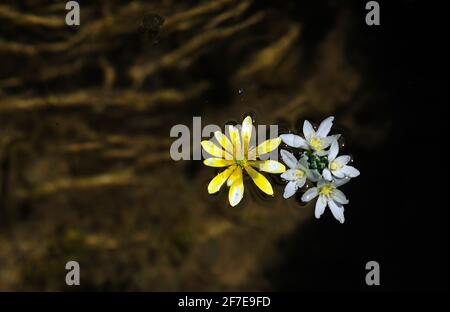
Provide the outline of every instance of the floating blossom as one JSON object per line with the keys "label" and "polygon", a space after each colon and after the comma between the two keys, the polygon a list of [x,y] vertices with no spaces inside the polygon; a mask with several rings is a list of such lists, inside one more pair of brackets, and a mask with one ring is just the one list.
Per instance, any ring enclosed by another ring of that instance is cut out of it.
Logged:
{"label": "floating blossom", "polygon": [[323,156],[328,154],[327,148],[331,145],[331,143],[339,138],[339,135],[328,136],[328,135],[333,124],[334,117],[330,116],[321,122],[317,131],[315,131],[313,127],[309,121],[305,119],[303,126],[303,132],[304,138],[294,134],[284,134],[280,136],[284,143],[292,147],[297,148],[301,148],[305,150],[311,150],[319,156]]}
{"label": "floating blossom", "polygon": [[284,172],[281,176],[284,180],[288,181],[284,191],[283,197],[287,199],[288,198],[295,194],[297,190],[305,185],[307,179],[308,179],[316,183],[320,177],[319,171],[315,170],[310,170],[307,158],[304,154],[298,161],[293,154],[285,150],[281,150],[280,153],[282,158],[284,162],[290,169]]}
{"label": "floating blossom", "polygon": [[339,150],[338,139],[341,135],[329,135],[335,117],[331,116],[322,121],[316,132],[310,122],[306,120],[303,125],[303,132],[304,138],[294,134],[284,134],[280,136],[283,142],[289,146],[301,149],[301,154],[299,162],[290,152],[282,150],[280,151],[283,161],[291,168],[281,175],[287,182],[284,194],[284,198],[290,198],[299,188],[304,186],[307,180],[317,184],[305,191],[301,199],[305,202],[309,202],[318,196],[315,206],[315,217],[319,219],[328,205],[334,217],[343,224],[344,222],[344,205],[349,202],[345,195],[337,188],[346,183],[352,178],[357,177],[360,173],[355,167],[349,166],[350,156],[346,155],[338,156]]}
{"label": "floating blossom", "polygon": [[302,201],[307,202],[311,201],[318,196],[315,207],[315,217],[319,219],[328,205],[333,215],[339,222],[344,223],[345,220],[344,215],[344,209],[343,205],[347,204],[349,202],[343,192],[336,188],[339,186],[334,182],[324,181],[326,180],[320,180],[317,185],[317,187],[313,187],[309,189],[304,193],[302,197]]}
{"label": "floating blossom", "polygon": [[359,176],[361,172],[352,166],[347,165],[351,159],[349,155],[344,155],[337,157],[339,150],[339,146],[336,140],[331,145],[328,156],[328,164],[327,168],[323,169],[322,174],[325,180],[331,181],[334,175],[337,179],[349,178],[353,178]]}
{"label": "floating blossom", "polygon": [[243,175],[243,169],[250,176],[259,189],[268,195],[274,196],[273,188],[267,178],[256,170],[277,174],[285,172],[285,166],[277,161],[271,160],[258,160],[259,156],[266,154],[276,149],[281,142],[281,138],[270,139],[263,142],[255,147],[250,147],[249,144],[252,133],[252,126],[253,122],[251,117],[247,116],[243,121],[241,131],[233,126],[229,126],[229,138],[220,131],[216,131],[214,135],[221,147],[209,141],[202,141],[201,144],[204,150],[214,157],[204,160],[205,165],[213,167],[229,167],[211,180],[208,186],[208,190],[209,194],[213,194],[219,191],[222,185],[226,182],[229,188],[229,194],[228,199],[231,206],[235,206],[242,200],[244,192]]}

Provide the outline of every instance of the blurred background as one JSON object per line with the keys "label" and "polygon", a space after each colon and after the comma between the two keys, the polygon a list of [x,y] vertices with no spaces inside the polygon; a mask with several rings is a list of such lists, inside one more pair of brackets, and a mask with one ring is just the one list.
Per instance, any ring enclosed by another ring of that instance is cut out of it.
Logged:
{"label": "blurred background", "polygon": [[[82,25],[70,27],[65,24],[65,1],[3,0],[0,5],[0,290],[15,291],[93,290],[148,291],[335,290],[439,290],[448,288],[448,158],[447,154],[448,52],[447,18],[441,12],[448,12],[447,4],[428,5],[423,1],[381,1],[381,26],[366,26],[366,1],[284,1],[228,0],[80,1]],[[344,225],[339,224],[327,210],[319,221],[314,218],[312,205],[301,205],[297,199],[282,200],[283,185],[275,180],[275,199],[261,198],[248,182],[243,202],[235,208],[228,207],[225,188],[216,196],[208,196],[206,186],[216,172],[199,161],[171,161],[169,129],[176,124],[192,125],[192,116],[202,116],[202,124],[240,122],[245,113],[253,114],[257,124],[280,124],[282,128],[299,130],[304,118],[317,123],[329,115],[336,116],[334,132],[344,134],[347,151],[363,174],[342,188],[349,198]],[[81,265],[81,287],[65,286],[65,262],[76,259]],[[365,264],[373,259],[381,265],[381,287],[368,287],[365,283]]]}

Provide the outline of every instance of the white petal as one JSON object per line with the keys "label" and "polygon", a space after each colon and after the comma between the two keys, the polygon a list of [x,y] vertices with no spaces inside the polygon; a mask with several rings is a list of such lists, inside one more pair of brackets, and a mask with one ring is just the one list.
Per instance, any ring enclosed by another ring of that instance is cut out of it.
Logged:
{"label": "white petal", "polygon": [[323,149],[327,148],[332,145],[332,143],[336,141],[333,136],[327,136],[329,137],[321,138],[321,139],[323,143],[322,142],[322,147]]}
{"label": "white petal", "polygon": [[311,124],[308,120],[305,120],[303,126],[303,133],[305,138],[307,139],[311,137],[311,136],[315,134],[315,132]]}
{"label": "white petal", "polygon": [[315,187],[308,189],[302,196],[302,198],[301,198],[303,202],[308,202],[315,198],[318,194],[318,189]]}
{"label": "white petal", "polygon": [[349,200],[348,200],[343,192],[337,189],[334,190],[333,200],[340,204],[348,204],[349,202]]}
{"label": "white petal", "polygon": [[306,176],[305,176],[297,180],[296,181],[297,187],[300,188],[304,186],[306,182]]}
{"label": "white petal", "polygon": [[317,169],[312,169],[314,170],[309,170],[307,171],[308,179],[312,181],[312,182],[316,182],[322,179],[322,175],[319,173]]}
{"label": "white petal", "polygon": [[332,171],[332,174],[338,178],[341,179],[345,177],[345,175],[342,169],[343,168]]}
{"label": "white petal", "polygon": [[334,179],[334,183],[336,187],[339,187],[349,182],[351,179],[347,177],[340,179]]}
{"label": "white petal", "polygon": [[295,181],[291,181],[286,185],[283,196],[286,199],[294,195],[297,190],[297,185]]}
{"label": "white petal", "polygon": [[330,116],[321,122],[321,123],[316,134],[321,137],[326,137],[330,131],[331,128],[333,124],[334,117],[332,116]]}
{"label": "white petal", "polygon": [[298,160],[297,162],[297,160],[293,154],[285,150],[281,150],[280,152],[282,159],[289,168],[294,169],[297,167]]}
{"label": "white petal", "polygon": [[334,140],[338,141],[341,136],[341,134],[337,134],[329,136],[326,138],[330,140],[330,145]]}
{"label": "white petal", "polygon": [[336,157],[339,151],[339,146],[337,141],[335,140],[333,140],[333,141],[330,148],[328,156],[328,160],[329,162],[333,161]]}
{"label": "white petal", "polygon": [[305,154],[301,154],[303,155],[300,157],[299,163],[298,161],[297,166],[301,169],[305,170],[305,169],[309,168],[308,156],[305,155]]}
{"label": "white petal", "polygon": [[[322,142],[322,149],[325,149],[331,146],[333,142],[337,141],[338,140],[337,138],[341,136],[339,135],[332,135],[334,136],[330,136],[323,138],[321,138]],[[328,150],[327,153],[328,155]]]}
{"label": "white petal", "polygon": [[286,145],[297,148],[307,148],[307,144],[305,140],[299,136],[294,134],[283,134],[279,136]]}
{"label": "white petal", "polygon": [[325,197],[320,195],[316,202],[315,209],[315,216],[316,218],[320,218],[320,217],[323,213],[327,205],[327,201]]}
{"label": "white petal", "polygon": [[342,169],[343,173],[347,176],[353,178],[359,176],[360,174],[359,170],[358,170],[352,166],[344,166]]}
{"label": "white petal", "polygon": [[282,178],[289,181],[292,181],[296,179],[295,173],[295,169],[290,169],[286,171],[280,175],[281,177]]}
{"label": "white petal", "polygon": [[324,179],[330,181],[332,181],[332,176],[330,170],[327,168],[325,168],[322,173]]}
{"label": "white petal", "polygon": [[330,199],[329,201],[328,199],[328,206],[329,206],[332,213],[336,220],[337,220],[342,223],[344,223],[345,220],[344,215],[344,210],[343,206],[339,205],[334,201]]}
{"label": "white petal", "polygon": [[338,157],[334,160],[337,162],[342,166],[348,165],[346,164],[350,161],[351,157],[347,155],[343,155]]}

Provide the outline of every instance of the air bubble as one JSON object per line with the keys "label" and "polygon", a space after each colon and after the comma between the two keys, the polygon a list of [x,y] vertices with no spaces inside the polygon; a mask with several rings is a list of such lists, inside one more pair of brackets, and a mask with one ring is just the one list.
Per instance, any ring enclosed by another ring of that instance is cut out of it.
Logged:
{"label": "air bubble", "polygon": [[339,148],[341,150],[345,150],[346,146],[346,141],[344,137],[344,136],[341,135],[338,140]]}

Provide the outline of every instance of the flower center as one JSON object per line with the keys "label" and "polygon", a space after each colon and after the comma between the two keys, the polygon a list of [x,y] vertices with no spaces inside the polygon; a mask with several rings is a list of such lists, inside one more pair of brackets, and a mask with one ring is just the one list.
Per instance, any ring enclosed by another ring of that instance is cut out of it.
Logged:
{"label": "flower center", "polygon": [[247,164],[247,160],[245,159],[239,159],[241,160],[236,160],[236,164],[240,166],[241,167],[245,167]]}
{"label": "flower center", "polygon": [[316,138],[312,138],[310,142],[311,147],[316,150],[321,150],[322,148],[322,144],[321,140]]}
{"label": "flower center", "polygon": [[296,169],[294,173],[294,176],[298,179],[304,177],[305,173],[303,170]]}
{"label": "flower center", "polygon": [[330,169],[333,171],[337,170],[341,168],[341,166],[338,162],[334,161],[333,160],[330,164]]}
{"label": "flower center", "polygon": [[325,195],[323,196],[328,196],[332,194],[334,189],[333,186],[332,186],[328,184],[329,185],[324,185],[320,190],[320,194]]}

